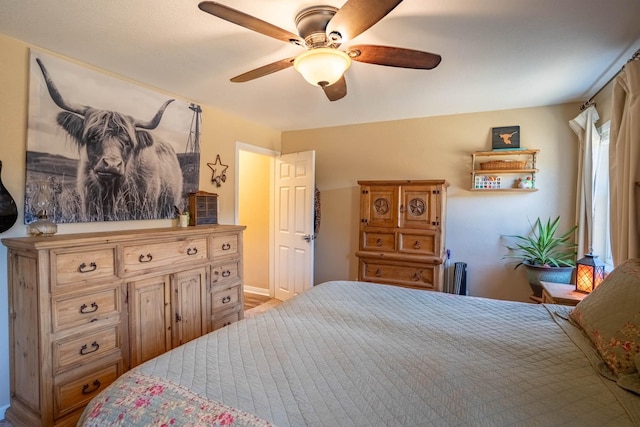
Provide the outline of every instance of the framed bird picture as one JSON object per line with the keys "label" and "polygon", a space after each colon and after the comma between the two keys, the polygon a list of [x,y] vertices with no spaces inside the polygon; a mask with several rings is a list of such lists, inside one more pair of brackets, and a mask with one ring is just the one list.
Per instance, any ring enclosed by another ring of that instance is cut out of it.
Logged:
{"label": "framed bird picture", "polygon": [[520,147],[520,126],[510,126],[506,127],[498,127],[492,128],[492,150],[519,149]]}

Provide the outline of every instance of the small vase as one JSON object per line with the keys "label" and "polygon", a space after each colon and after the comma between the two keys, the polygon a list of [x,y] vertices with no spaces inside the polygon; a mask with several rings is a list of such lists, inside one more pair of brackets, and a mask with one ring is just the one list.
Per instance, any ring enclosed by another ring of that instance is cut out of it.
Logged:
{"label": "small vase", "polygon": [[5,231],[12,227],[16,221],[18,216],[17,208],[14,200],[8,191],[4,186],[1,179],[2,161],[0,161],[0,233]]}

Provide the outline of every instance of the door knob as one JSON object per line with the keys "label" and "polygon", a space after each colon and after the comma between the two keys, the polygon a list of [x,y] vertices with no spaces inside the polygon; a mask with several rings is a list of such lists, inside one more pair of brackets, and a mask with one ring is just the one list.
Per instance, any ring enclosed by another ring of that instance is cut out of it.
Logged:
{"label": "door knob", "polygon": [[315,235],[305,235],[302,237],[305,241],[310,242],[315,239]]}

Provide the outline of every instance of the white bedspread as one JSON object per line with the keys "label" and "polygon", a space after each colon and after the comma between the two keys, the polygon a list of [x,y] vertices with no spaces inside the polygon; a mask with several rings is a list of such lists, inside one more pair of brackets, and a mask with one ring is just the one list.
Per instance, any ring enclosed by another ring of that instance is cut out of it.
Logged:
{"label": "white bedspread", "polygon": [[[185,387],[195,394],[251,414],[279,426],[558,426],[617,426],[640,425],[640,396],[623,390],[597,374],[592,365],[598,361],[586,339],[568,323],[552,315],[555,311],[567,313],[568,307],[539,305],[460,296],[365,283],[337,281],[325,283],[261,315],[241,321],[193,341],[136,368],[133,372]],[[128,379],[126,373],[112,387]],[[105,404],[104,393],[99,398],[101,406]]]}

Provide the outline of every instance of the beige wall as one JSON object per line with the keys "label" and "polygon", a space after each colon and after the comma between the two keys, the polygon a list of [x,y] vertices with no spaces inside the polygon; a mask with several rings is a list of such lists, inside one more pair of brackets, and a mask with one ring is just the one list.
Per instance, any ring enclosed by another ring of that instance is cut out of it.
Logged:
{"label": "beige wall", "polygon": [[241,150],[239,153],[238,212],[239,223],[247,226],[244,235],[244,283],[246,287],[251,287],[253,291],[263,291],[268,295],[269,287],[270,253],[269,230],[271,218],[270,213],[270,197],[272,184],[271,175],[271,167],[273,157]]}
{"label": "beige wall", "polygon": [[[25,176],[28,87],[29,45],[0,34],[0,159],[3,163],[2,178],[4,184],[15,199],[20,212],[18,220],[11,229],[1,234],[0,237],[26,236],[26,227],[23,223],[22,207],[24,198]],[[277,151],[280,150],[280,131],[252,123],[203,104],[203,122],[201,142],[200,190],[219,193],[219,222],[224,223],[233,223],[235,216],[235,173],[230,169],[227,174],[228,180],[218,189],[210,180],[211,174],[206,162],[213,162],[219,153],[224,164],[235,165],[235,141],[241,140],[249,144]],[[7,255],[4,246],[0,246],[0,419],[9,402],[8,331],[7,276],[6,265]],[[173,226],[172,220],[160,220],[156,221],[130,221],[83,224],[59,224],[59,233],[67,233],[92,231]]]}
{"label": "beige wall", "polygon": [[[393,179],[445,179],[450,182],[447,214],[446,245],[452,252],[452,261],[468,262],[468,284],[471,295],[526,301],[530,293],[523,271],[513,271],[513,265],[501,259],[505,254],[503,234],[525,234],[529,229],[528,219],[560,215],[566,227],[574,222],[576,154],[577,141],[567,122],[578,113],[579,104],[436,117],[299,131],[285,132],[282,137],[282,153],[316,149],[316,182],[321,193],[322,207],[322,223],[315,244],[315,283],[336,279],[355,279],[357,275],[357,260],[354,255],[358,247],[359,207],[358,180]],[[490,149],[490,131],[492,127],[518,125],[521,129],[521,147],[539,148],[537,184],[540,191],[533,193],[490,193],[469,191],[471,151]]]}

